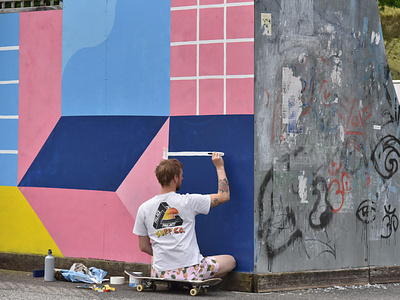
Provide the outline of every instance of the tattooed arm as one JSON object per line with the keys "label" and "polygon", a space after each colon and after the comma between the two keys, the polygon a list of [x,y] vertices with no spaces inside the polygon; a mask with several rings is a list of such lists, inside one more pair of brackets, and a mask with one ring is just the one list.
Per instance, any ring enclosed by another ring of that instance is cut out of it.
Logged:
{"label": "tattooed arm", "polygon": [[210,195],[211,199],[211,208],[215,207],[223,203],[227,202],[230,198],[230,192],[229,185],[226,174],[224,166],[224,162],[221,156],[220,157],[220,153],[214,152],[212,155],[212,160],[216,168],[218,179],[218,193],[216,194],[212,194]]}

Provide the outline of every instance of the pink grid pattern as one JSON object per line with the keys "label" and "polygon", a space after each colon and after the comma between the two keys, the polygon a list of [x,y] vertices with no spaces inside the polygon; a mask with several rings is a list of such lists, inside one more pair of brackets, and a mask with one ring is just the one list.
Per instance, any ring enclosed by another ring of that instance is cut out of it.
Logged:
{"label": "pink grid pattern", "polygon": [[254,114],[254,1],[248,0],[171,0],[171,63],[170,116],[191,115]]}

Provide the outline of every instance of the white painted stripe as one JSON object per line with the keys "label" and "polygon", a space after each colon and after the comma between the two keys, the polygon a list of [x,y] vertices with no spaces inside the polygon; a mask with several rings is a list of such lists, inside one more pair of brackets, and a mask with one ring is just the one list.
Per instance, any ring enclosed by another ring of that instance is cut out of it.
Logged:
{"label": "white painted stripe", "polygon": [[254,74],[249,74],[247,75],[218,75],[200,76],[196,76],[178,77],[171,77],[170,80],[178,81],[181,80],[191,80],[210,79],[237,79],[250,78],[254,78]]}
{"label": "white painted stripe", "polygon": [[[168,156],[212,156],[212,151],[183,151],[181,152],[168,152]],[[224,156],[224,154],[223,152],[219,152],[221,156]]]}
{"label": "white painted stripe", "polygon": [[18,150],[0,150],[0,154],[18,154]]}
{"label": "white painted stripe", "polygon": [[224,25],[223,23],[224,29],[223,28],[224,36],[224,40],[223,44],[224,52],[224,60],[223,64],[224,73],[223,92],[223,114],[226,115],[226,98],[227,100],[226,93],[226,81],[227,61],[227,41],[226,43],[227,37],[227,33],[226,35],[227,29],[227,13],[226,0],[224,0]]}
{"label": "white painted stripe", "polygon": [[8,51],[19,50],[19,46],[7,46],[3,47],[0,47],[0,51]]}
{"label": "white painted stripe", "polygon": [[237,2],[239,3],[235,3],[217,4],[203,5],[191,6],[171,7],[171,11],[190,10],[196,9],[201,8],[199,9],[216,8],[228,7],[247,6],[253,6],[254,4],[254,2]]}
{"label": "white painted stripe", "polygon": [[19,84],[19,80],[9,80],[7,81],[0,81],[0,84]]}
{"label": "white painted stripe", "polygon": [[17,115],[0,115],[0,119],[17,119],[20,117]]}
{"label": "white painted stripe", "polygon": [[[236,39],[232,39],[220,40],[222,39],[214,40],[210,40],[192,41],[176,42],[172,42],[171,41],[170,46],[181,46],[188,45],[207,44],[227,43],[252,42],[254,42],[254,38],[240,38]],[[226,35],[226,30],[225,33]]]}

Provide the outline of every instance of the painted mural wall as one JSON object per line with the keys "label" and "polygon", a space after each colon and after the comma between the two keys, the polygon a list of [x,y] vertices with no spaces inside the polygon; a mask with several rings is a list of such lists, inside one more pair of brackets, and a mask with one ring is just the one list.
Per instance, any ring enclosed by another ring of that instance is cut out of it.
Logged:
{"label": "painted mural wall", "polygon": [[286,0],[278,1],[260,0],[255,5],[255,201],[256,273],[394,265],[399,264],[399,200],[398,193],[400,178],[398,170],[400,150],[399,129],[399,107],[386,58],[381,29],[377,1],[371,0],[331,1],[319,0]]}
{"label": "painted mural wall", "polygon": [[[150,257],[139,251],[137,237],[131,233],[139,205],[160,191],[154,175],[154,170],[166,151],[221,151],[225,153],[225,164],[231,187],[231,202],[212,210],[208,216],[199,216],[197,220],[197,236],[203,255],[230,253],[238,259],[238,272],[252,272],[254,265],[254,193],[253,189],[254,129],[254,2],[245,0],[134,1],[130,0],[64,0],[62,10],[0,14],[0,28],[11,28],[0,33],[0,97],[3,103],[0,107],[0,203],[3,208],[0,212],[0,252],[36,254],[44,255],[50,247],[56,256],[92,258],[143,263],[150,263]],[[182,157],[185,175],[181,192],[212,193],[217,190],[217,177],[210,157]]]}

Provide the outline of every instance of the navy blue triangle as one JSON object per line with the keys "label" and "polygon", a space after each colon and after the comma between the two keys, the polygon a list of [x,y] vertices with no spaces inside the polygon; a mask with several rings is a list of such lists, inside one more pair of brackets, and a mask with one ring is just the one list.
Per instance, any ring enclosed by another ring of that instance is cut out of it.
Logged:
{"label": "navy blue triangle", "polygon": [[77,117],[61,117],[57,124],[18,186],[81,189],[109,191],[115,191],[120,185],[168,118],[164,116],[81,116]]}

